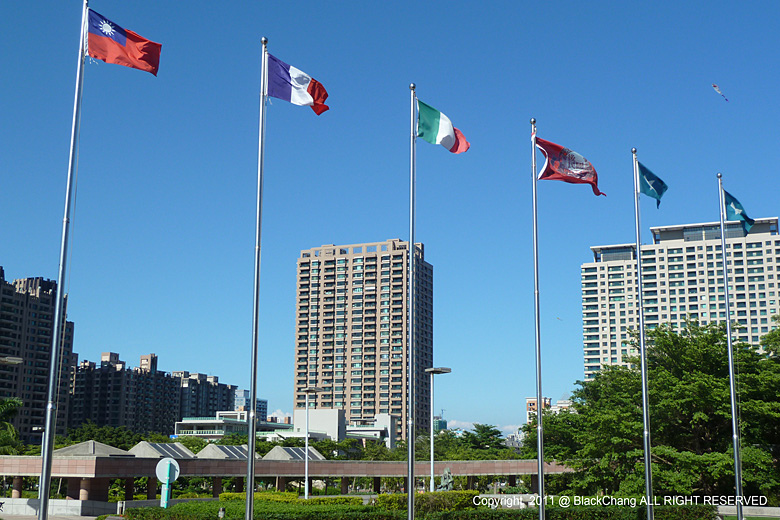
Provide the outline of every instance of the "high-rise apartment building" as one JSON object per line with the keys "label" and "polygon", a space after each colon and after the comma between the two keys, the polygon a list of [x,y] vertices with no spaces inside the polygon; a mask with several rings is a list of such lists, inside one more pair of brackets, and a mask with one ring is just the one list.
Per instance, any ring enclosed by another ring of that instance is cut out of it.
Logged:
{"label": "high-rise apartment building", "polygon": [[[310,407],[344,409],[350,424],[370,424],[376,414],[387,413],[396,417],[397,436],[406,438],[407,391],[410,374],[408,352],[409,242],[394,240],[341,246],[327,245],[302,251],[297,261],[296,333],[295,350],[295,408],[305,408],[305,387],[319,387],[323,391],[310,395]],[[430,429],[430,381],[424,370],[433,364],[433,267],[424,260],[424,246],[417,243],[415,250],[417,260],[416,291],[416,405],[415,424],[418,429]]]}
{"label": "high-rise apartment building", "polygon": [[192,373],[185,371],[176,371],[171,374],[174,379],[178,379],[180,384],[180,413],[182,417],[214,417],[218,411],[230,411],[234,409],[237,386],[220,383],[218,377],[199,373]]}
{"label": "high-rise apartment building", "polygon": [[[251,407],[251,391],[243,389],[235,389],[234,406],[234,410],[239,411],[248,411]],[[257,421],[265,422],[268,418],[268,401],[265,399],[256,398],[256,403],[255,408]]]}
{"label": "high-rise apartment building", "polygon": [[[38,278],[17,279],[12,282],[5,281],[4,270],[0,266],[0,358],[21,358],[21,364],[0,364],[0,398],[17,397],[23,401],[23,406],[10,422],[17,430],[22,441],[26,443],[40,443],[45,420],[45,413],[48,400],[49,377],[54,317],[57,295],[57,281]],[[74,325],[66,320],[62,342],[60,373],[60,387],[57,393],[57,434],[64,434],[69,403],[68,385],[71,367],[75,365],[77,356],[72,351]]]}
{"label": "high-rise apartment building", "polygon": [[157,356],[153,354],[141,356],[140,367],[131,369],[114,353],[109,352],[101,354],[101,362],[98,367],[94,362],[82,361],[73,373],[71,391],[70,427],[75,428],[90,420],[99,426],[123,426],[137,433],[157,432],[165,434],[173,434],[175,422],[181,419],[181,380],[157,369]]}
{"label": "high-rise apartment building", "polygon": [[[712,223],[651,227],[653,244],[642,245],[642,268],[645,323],[648,330],[666,322],[680,330],[688,316],[703,323],[723,321],[727,319],[723,278],[719,222]],[[629,330],[638,328],[638,283],[636,275],[636,244],[591,247],[595,259],[581,266],[585,379],[590,379],[604,365],[628,365],[627,356],[637,356],[637,350],[630,345]],[[778,233],[778,218],[758,218],[749,233],[745,233],[740,223],[727,223],[725,230],[730,301],[730,319],[741,326],[733,331],[736,340],[758,344],[762,336],[776,328],[770,317],[780,312],[780,237]]]}

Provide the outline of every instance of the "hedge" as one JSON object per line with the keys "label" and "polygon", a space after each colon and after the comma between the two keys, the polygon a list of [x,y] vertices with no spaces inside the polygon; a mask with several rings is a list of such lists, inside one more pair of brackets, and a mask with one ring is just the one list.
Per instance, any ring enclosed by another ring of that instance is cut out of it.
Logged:
{"label": "hedge", "polygon": [[[552,520],[646,520],[646,507],[640,506],[635,508],[614,506],[605,507],[597,506],[578,506],[566,508],[548,506],[545,510],[547,519]],[[529,520],[538,519],[539,513],[536,508],[516,509],[499,509],[493,510],[481,508],[475,510],[447,511],[432,513],[425,516],[425,520]],[[715,506],[695,505],[687,506],[655,506],[654,511],[655,520],[714,520],[718,519]]]}
{"label": "hedge", "polygon": [[[474,509],[476,506],[473,501],[476,496],[479,496],[479,492],[474,490],[467,490],[465,491],[452,491],[430,492],[415,495],[415,513],[420,513],[425,514],[440,511],[458,511],[468,509]],[[401,510],[406,511],[408,498],[406,493],[398,494],[386,494],[378,495],[376,502],[376,506],[383,509],[391,511]]]}
{"label": "hedge", "polygon": [[[386,511],[373,506],[353,505],[327,505],[309,504],[302,500],[295,502],[286,502],[279,500],[255,501],[255,518],[259,520],[342,520],[403,520],[407,515],[402,511]],[[236,500],[221,502],[191,502],[177,504],[167,509],[157,508],[136,508],[128,509],[125,514],[127,520],[217,520],[220,507],[225,507],[225,520],[243,520],[245,512],[245,502]]]}
{"label": "hedge", "polygon": [[[255,502],[262,501],[291,502],[296,502],[298,499],[298,494],[295,492],[285,492],[269,491],[267,492],[254,492],[254,498]],[[246,493],[224,492],[219,495],[220,501],[234,501],[238,500],[243,501],[246,499]]]}
{"label": "hedge", "polygon": [[[318,503],[307,502],[303,500],[288,501],[278,493],[258,493],[266,496],[254,503],[255,519],[262,520],[402,520],[406,518],[406,495],[380,495],[376,505],[358,505],[336,504],[324,498]],[[528,520],[537,519],[539,514],[537,508],[517,509],[504,509],[474,508],[472,500],[477,492],[443,492],[416,495],[415,505],[421,508],[417,511],[421,520]],[[220,507],[225,507],[225,520],[243,520],[245,512],[245,502],[233,499],[219,502],[191,502],[177,504],[167,509],[157,507],[128,509],[125,513],[127,520],[216,520]],[[549,520],[645,520],[646,507],[590,506],[580,506],[567,508],[548,506],[546,515]],[[655,520],[713,520],[717,519],[715,506],[691,505],[687,506],[655,506]],[[433,511],[434,507],[451,507],[447,510]],[[349,498],[361,500],[358,496]]]}

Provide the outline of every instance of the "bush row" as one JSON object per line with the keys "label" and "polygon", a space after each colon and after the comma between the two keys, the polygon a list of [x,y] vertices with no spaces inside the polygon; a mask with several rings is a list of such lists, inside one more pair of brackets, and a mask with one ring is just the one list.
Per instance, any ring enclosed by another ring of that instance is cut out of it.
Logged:
{"label": "bush row", "polygon": [[[323,497],[306,501],[297,499],[294,493],[257,493],[254,508],[256,520],[402,520],[406,518],[406,495],[379,495],[375,505],[363,505],[360,497],[334,497],[330,499]],[[423,520],[529,520],[539,518],[537,508],[519,509],[501,509],[475,508],[472,501],[478,493],[471,491],[429,493],[418,495],[415,501],[415,511]],[[234,498],[218,502],[191,502],[178,504],[166,509],[157,507],[128,509],[126,513],[127,520],[216,520],[221,507],[225,507],[225,520],[240,520],[244,518],[245,502]],[[565,508],[547,506],[547,516],[548,520],[646,520],[646,507],[616,507],[582,506]],[[655,520],[716,520],[716,510],[713,506],[691,505],[687,506],[656,506],[655,511]],[[345,498],[353,501],[348,504],[336,502]]]}
{"label": "bush row", "polygon": [[[469,490],[463,491],[451,491],[431,492],[415,495],[415,512],[424,514],[439,511],[458,511],[475,508],[474,498],[479,495],[479,491]],[[398,494],[382,494],[378,496],[375,503],[377,507],[388,511],[407,510],[407,503],[408,497],[406,493]]]}
{"label": "bush row", "polygon": [[[646,520],[646,507],[633,507],[623,507],[578,506],[566,508],[548,506],[545,510],[547,520]],[[468,510],[435,512],[425,515],[425,520],[537,520],[540,514],[536,508],[518,509],[499,509],[493,510],[481,508]],[[655,520],[714,520],[718,519],[715,506],[695,505],[687,506],[655,506],[654,511]]]}

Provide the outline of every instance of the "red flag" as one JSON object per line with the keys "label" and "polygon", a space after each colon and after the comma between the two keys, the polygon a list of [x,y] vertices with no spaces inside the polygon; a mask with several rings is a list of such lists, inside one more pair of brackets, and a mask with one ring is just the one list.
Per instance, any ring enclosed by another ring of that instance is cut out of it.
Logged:
{"label": "red flag", "polygon": [[158,71],[161,48],[161,44],[148,40],[129,30],[124,29],[91,9],[89,9],[88,28],[88,54],[92,57],[110,63],[117,64],[149,72],[156,76]]}
{"label": "red flag", "polygon": [[597,172],[591,163],[581,155],[569,149],[536,137],[536,145],[546,157],[544,166],[539,176],[539,180],[559,180],[569,183],[581,183],[590,184],[595,195],[607,195],[599,191]]}

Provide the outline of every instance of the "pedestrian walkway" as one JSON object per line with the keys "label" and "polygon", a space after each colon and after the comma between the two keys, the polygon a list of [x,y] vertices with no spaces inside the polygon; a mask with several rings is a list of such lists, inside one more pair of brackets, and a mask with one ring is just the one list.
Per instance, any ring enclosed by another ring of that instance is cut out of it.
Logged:
{"label": "pedestrian walkway", "polygon": [[[48,515],[47,518],[49,520],[94,520],[98,517],[90,516],[76,516],[54,515]],[[8,515],[0,512],[0,519],[5,520],[37,520],[37,516],[31,515]]]}

